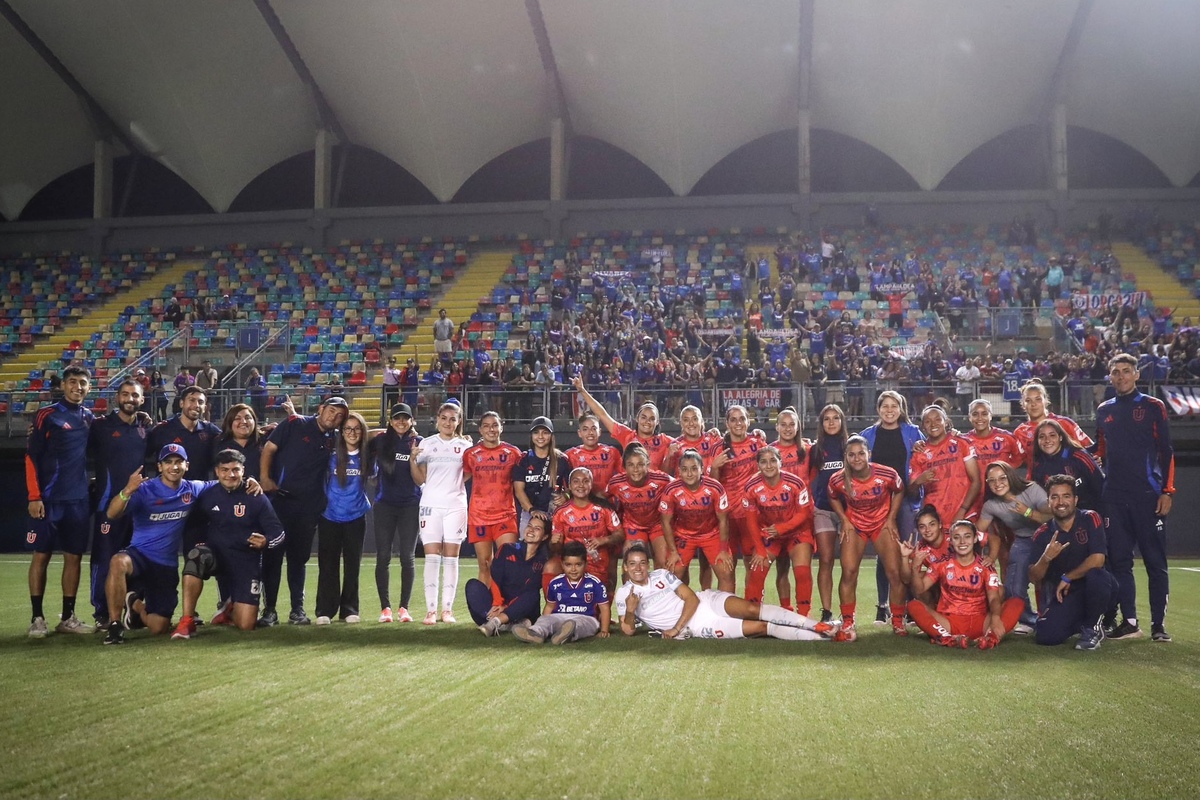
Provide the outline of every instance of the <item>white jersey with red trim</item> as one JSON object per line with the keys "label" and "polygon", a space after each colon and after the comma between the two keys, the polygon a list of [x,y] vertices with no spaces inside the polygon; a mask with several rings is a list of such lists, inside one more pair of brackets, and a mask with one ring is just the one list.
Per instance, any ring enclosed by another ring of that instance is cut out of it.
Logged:
{"label": "white jersey with red trim", "polygon": [[421,451],[417,457],[417,463],[426,466],[426,480],[422,488],[420,506],[431,508],[466,508],[467,500],[463,470],[463,454],[472,444],[465,439],[456,437],[449,440],[443,439],[439,434],[421,440],[419,447]]}
{"label": "white jersey with red trim", "polygon": [[635,594],[638,598],[638,606],[635,613],[635,617],[651,628],[660,631],[670,629],[676,625],[684,609],[684,600],[675,593],[682,582],[665,568],[651,571],[646,585],[639,585],[629,581],[618,589],[614,601],[618,619],[624,615],[630,594]]}

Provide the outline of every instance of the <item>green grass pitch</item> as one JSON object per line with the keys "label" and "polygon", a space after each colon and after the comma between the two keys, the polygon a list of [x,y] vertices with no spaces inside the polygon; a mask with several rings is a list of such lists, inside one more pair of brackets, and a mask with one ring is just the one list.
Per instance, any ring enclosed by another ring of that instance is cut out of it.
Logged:
{"label": "green grass pitch", "polygon": [[[668,641],[622,637],[558,647],[482,638],[459,603],[457,626],[377,625],[371,559],[362,568],[364,623],[241,633],[207,628],[189,643],[132,635],[124,648],[102,647],[99,636],[54,635],[42,641],[27,640],[26,557],[0,555],[0,797],[104,798],[179,797],[627,798],[892,797],[1184,798],[1200,796],[1200,563],[1173,564],[1169,624],[1175,643],[1108,642],[1096,653],[1038,646],[1012,636],[993,652],[949,651],[866,624],[859,642],[845,645],[773,641]],[[57,611],[58,560],[52,566],[46,610]],[[465,561],[463,579],[474,574],[474,562]]]}

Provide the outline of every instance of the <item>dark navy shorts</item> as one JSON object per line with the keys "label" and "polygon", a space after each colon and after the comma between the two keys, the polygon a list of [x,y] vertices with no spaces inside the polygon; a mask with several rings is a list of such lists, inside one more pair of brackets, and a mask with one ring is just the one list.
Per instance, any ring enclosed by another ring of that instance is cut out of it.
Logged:
{"label": "dark navy shorts", "polygon": [[128,584],[130,589],[142,592],[146,613],[160,616],[171,619],[178,604],[179,569],[177,564],[170,566],[160,564],[149,559],[136,548],[131,546],[122,551],[129,556],[133,564],[133,572]]}
{"label": "dark navy shorts", "polygon": [[28,518],[29,526],[26,537],[26,549],[41,553],[51,553],[58,551],[75,555],[82,555],[87,549],[90,530],[89,522],[90,512],[89,503],[85,500],[64,502],[44,502],[45,516],[41,519]]}
{"label": "dark navy shorts", "polygon": [[221,584],[228,592],[233,602],[258,606],[260,602],[262,575],[262,556],[260,552],[247,552],[241,549],[225,548],[210,544],[217,562],[217,569],[215,575],[221,577]]}

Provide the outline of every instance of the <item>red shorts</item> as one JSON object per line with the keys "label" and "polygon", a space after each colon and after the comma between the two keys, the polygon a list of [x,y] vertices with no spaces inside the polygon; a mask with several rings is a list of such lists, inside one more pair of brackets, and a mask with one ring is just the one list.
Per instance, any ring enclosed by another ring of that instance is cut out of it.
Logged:
{"label": "red shorts", "polygon": [[[796,544],[806,544],[815,549],[815,543],[813,535],[806,533],[768,539],[763,536],[760,540],[761,544],[771,558],[776,560],[780,555],[787,554]],[[756,551],[752,549],[748,553],[752,554]]]}
{"label": "red shorts", "polygon": [[697,552],[702,552],[710,565],[715,563],[722,548],[719,536],[715,535],[701,538],[689,538],[676,535],[675,539],[682,567],[686,569]]}
{"label": "red shorts", "polygon": [[756,532],[752,530],[747,517],[737,518],[730,516],[728,520],[729,541],[731,552],[735,559],[745,555],[752,555],[754,551]]}
{"label": "red shorts", "polygon": [[856,534],[869,542],[874,543],[879,537],[881,533],[881,528],[870,531],[863,531],[856,528]]}
{"label": "red shorts", "polygon": [[977,639],[983,636],[988,618],[988,613],[976,615],[962,615],[944,614],[950,625],[950,635],[964,635],[971,639]]}
{"label": "red shorts", "polygon": [[623,547],[627,547],[630,542],[639,541],[648,544],[652,541],[662,538],[664,535],[661,525],[657,525],[647,531],[646,529],[633,527],[626,527],[624,531],[625,535],[625,541]]}
{"label": "red shorts", "polygon": [[494,543],[500,538],[507,535],[515,536],[518,532],[516,518],[511,518],[500,522],[487,525],[468,524],[468,541],[473,544],[488,541]]}

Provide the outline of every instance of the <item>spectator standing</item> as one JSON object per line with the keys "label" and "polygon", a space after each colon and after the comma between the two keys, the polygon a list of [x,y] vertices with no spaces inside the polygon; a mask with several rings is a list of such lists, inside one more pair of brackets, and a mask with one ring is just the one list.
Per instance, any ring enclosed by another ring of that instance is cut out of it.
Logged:
{"label": "spectator standing", "polygon": [[389,355],[382,376],[382,397],[380,414],[381,426],[383,425],[384,413],[400,400],[401,371],[397,366],[396,357]]}
{"label": "spectator standing", "polygon": [[443,308],[438,311],[439,318],[433,324],[434,345],[436,354],[442,362],[448,362],[452,359],[453,348],[452,339],[455,332],[455,324],[448,316],[447,309]]}
{"label": "spectator standing", "polygon": [[219,377],[217,370],[212,366],[211,361],[206,359],[202,362],[202,366],[195,377],[195,385],[204,390],[208,401],[204,418],[209,421],[214,417],[221,417],[221,406],[219,398],[213,390],[218,389]]}

